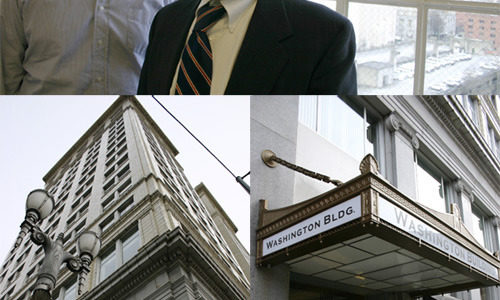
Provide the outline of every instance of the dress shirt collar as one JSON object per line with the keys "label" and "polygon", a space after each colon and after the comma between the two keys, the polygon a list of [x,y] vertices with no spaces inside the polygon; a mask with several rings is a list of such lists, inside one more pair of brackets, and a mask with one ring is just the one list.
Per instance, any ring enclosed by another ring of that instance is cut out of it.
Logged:
{"label": "dress shirt collar", "polygon": [[253,3],[258,0],[201,0],[198,9],[204,5],[209,2],[214,5],[222,4],[226,11],[228,15],[228,26],[230,31],[233,32],[238,20],[245,10],[249,8]]}

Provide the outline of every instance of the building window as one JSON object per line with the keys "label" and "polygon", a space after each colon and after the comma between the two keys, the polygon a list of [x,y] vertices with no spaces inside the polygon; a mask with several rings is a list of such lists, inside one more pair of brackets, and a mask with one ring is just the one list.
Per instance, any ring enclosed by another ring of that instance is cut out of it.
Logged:
{"label": "building window", "polygon": [[412,87],[415,74],[415,52],[417,37],[417,7],[400,7],[371,3],[360,3],[348,1],[348,18],[352,21],[356,34],[356,66],[358,73],[357,81],[360,94],[411,94]]}
{"label": "building window", "polygon": [[[498,78],[497,72],[481,67],[484,63],[497,61],[500,56],[500,51],[491,46],[489,35],[476,28],[467,26],[494,24],[490,19],[498,19],[500,13],[496,9],[497,3],[493,0],[469,1],[465,4],[462,0],[446,4],[446,9],[435,9],[436,2],[418,1],[396,1],[375,0],[367,1],[349,0],[343,1],[321,0],[311,0],[325,5],[348,17],[353,24],[356,34],[357,51],[356,56],[356,67],[358,71],[358,88],[360,94],[484,94],[495,94],[497,87],[493,84],[485,84],[491,77]],[[452,43],[458,39],[463,43]]]}
{"label": "building window", "polygon": [[123,216],[123,215],[133,207],[133,197],[130,198],[117,209],[119,217]]}
{"label": "building window", "polygon": [[131,186],[131,179],[129,178],[126,182],[121,185],[117,190],[119,196],[120,196],[127,192]]}
{"label": "building window", "polygon": [[63,300],[75,300],[76,298],[76,293],[77,293],[76,289],[77,285],[75,281],[66,291]]}
{"label": "building window", "polygon": [[124,264],[137,254],[139,248],[141,244],[139,232],[137,227],[135,227],[131,230],[130,230],[123,236],[120,239],[116,240],[115,244],[101,259],[99,277],[99,282],[102,282],[121,266]]}
{"label": "building window", "polygon": [[128,154],[125,154],[121,159],[117,161],[116,166],[119,167],[124,163],[127,161],[128,161]]}
{"label": "building window", "polygon": [[[134,203],[133,196],[132,196],[122,203],[118,209],[117,209],[111,214],[100,224],[101,232],[103,233],[109,228],[122,216],[128,211],[132,208]],[[105,205],[109,205],[108,203]]]}
{"label": "building window", "polygon": [[67,222],[67,228],[68,228],[73,225],[73,224],[76,220],[77,216],[77,213],[75,213],[67,220],[66,224]]}
{"label": "building window", "polygon": [[140,246],[139,232],[137,231],[136,230],[133,234],[123,241],[123,263],[127,262],[130,259],[137,254],[138,250]]}
{"label": "building window", "polygon": [[487,141],[490,146],[490,147],[494,154],[496,151],[496,143],[495,130],[493,129],[493,125],[489,124],[488,125],[488,136]]}
{"label": "building window", "polygon": [[105,184],[103,187],[104,194],[105,194],[113,187],[115,182],[114,177],[106,183]]}
{"label": "building window", "polygon": [[[67,243],[71,241],[72,242],[76,240],[81,232],[85,229],[84,228],[86,222],[86,218],[84,218],[76,227],[69,232],[66,232],[66,234],[63,239],[63,244],[66,245],[67,245]],[[71,224],[71,227],[74,223],[74,220],[73,223],[69,224],[66,231],[69,231],[70,226]]]}
{"label": "building window", "polygon": [[497,152],[496,154],[498,159],[500,160],[500,139],[496,142],[497,144],[496,149],[497,147]]}
{"label": "building window", "polygon": [[101,232],[105,232],[114,222],[114,213],[107,218],[100,224]]}
{"label": "building window", "polygon": [[472,210],[472,231],[475,238],[482,246],[485,246],[485,236],[484,231],[485,233],[484,224],[484,218],[480,211],[477,208],[473,207]]}
{"label": "building window", "polygon": [[12,295],[15,289],[15,284],[6,294],[5,300],[11,299],[10,298]]}
{"label": "building window", "polygon": [[461,97],[461,103],[468,116],[469,116],[476,125],[478,124],[478,116],[477,101],[470,97],[466,95],[462,96],[458,96]]}
{"label": "building window", "polygon": [[35,266],[31,268],[27,273],[25,281],[27,282],[35,278],[33,277],[37,268],[37,266]]}
{"label": "building window", "polygon": [[118,172],[116,178],[117,176],[117,182],[121,181],[124,177],[125,176],[129,174],[130,172],[130,168],[128,164],[124,167]]}
{"label": "building window", "polygon": [[101,281],[105,280],[108,276],[116,270],[117,264],[116,252],[115,249],[114,249],[101,259],[100,272],[99,280]]}
{"label": "building window", "polygon": [[417,198],[417,202],[437,211],[445,213],[448,212],[448,207],[446,199],[445,180],[438,170],[429,162],[420,156],[416,155],[416,176]]}
{"label": "building window", "polygon": [[299,121],[319,134],[348,154],[360,162],[367,153],[374,153],[374,137],[375,133],[374,128],[367,121],[366,112],[366,108],[355,109],[340,98],[336,96],[322,96],[306,97],[300,96]]}
{"label": "building window", "polygon": [[114,194],[111,195],[102,202],[102,205],[104,211],[113,201],[114,199]]}
{"label": "building window", "polygon": [[60,300],[76,300],[77,294],[77,282],[76,280],[60,288],[58,295],[53,299]]}

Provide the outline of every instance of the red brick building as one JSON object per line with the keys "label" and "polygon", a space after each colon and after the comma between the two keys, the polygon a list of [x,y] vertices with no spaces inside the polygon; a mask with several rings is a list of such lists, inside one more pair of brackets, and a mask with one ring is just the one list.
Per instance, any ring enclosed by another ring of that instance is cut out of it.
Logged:
{"label": "red brick building", "polygon": [[500,54],[500,34],[498,30],[500,29],[500,15],[492,15],[478,14],[463,12],[457,12],[456,19],[457,33],[462,33],[466,39],[474,39],[491,42],[491,47],[484,53],[495,54]]}

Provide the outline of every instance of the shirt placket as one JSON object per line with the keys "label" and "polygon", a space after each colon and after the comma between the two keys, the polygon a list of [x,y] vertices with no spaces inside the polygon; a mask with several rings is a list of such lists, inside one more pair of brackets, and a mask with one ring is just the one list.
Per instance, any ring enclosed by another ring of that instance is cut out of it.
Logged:
{"label": "shirt placket", "polygon": [[92,59],[92,80],[95,92],[105,94],[108,92],[107,81],[108,75],[107,68],[109,40],[109,15],[108,11],[109,7],[109,0],[97,0],[96,2],[95,13],[93,46]]}

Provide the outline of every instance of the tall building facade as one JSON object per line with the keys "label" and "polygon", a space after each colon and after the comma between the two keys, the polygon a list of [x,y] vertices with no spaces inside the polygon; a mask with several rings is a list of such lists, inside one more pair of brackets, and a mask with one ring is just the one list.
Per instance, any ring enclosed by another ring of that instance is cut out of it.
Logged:
{"label": "tall building facade", "polygon": [[[76,255],[76,239],[83,230],[91,230],[99,234],[102,244],[101,250],[92,263],[90,272],[81,295],[77,295],[77,277],[66,268],[62,268],[52,297],[57,300],[140,299],[244,299],[249,298],[248,267],[248,254],[235,235],[236,227],[218,226],[212,216],[223,215],[227,217],[220,206],[215,206],[213,197],[208,201],[206,196],[201,197],[188,181],[175,157],[179,152],[135,98],[121,96],[70,149],[45,176],[46,188],[56,201],[52,214],[43,221],[40,227],[54,239],[59,233],[64,233],[64,249]],[[29,299],[43,255],[43,249],[32,243],[27,235],[19,248],[10,252],[2,267],[0,275],[0,299],[24,300]],[[209,194],[205,187],[204,195]]]}
{"label": "tall building facade", "polygon": [[[255,97],[251,101],[251,169],[252,173],[251,218],[251,241],[252,299],[439,299],[488,300],[499,299],[500,200],[500,125],[498,96],[421,96],[396,96],[338,97],[333,96]],[[339,187],[306,176],[279,165],[271,169],[261,158],[263,150],[271,150],[279,158],[343,182]],[[278,119],[273,111],[281,111]]]}

